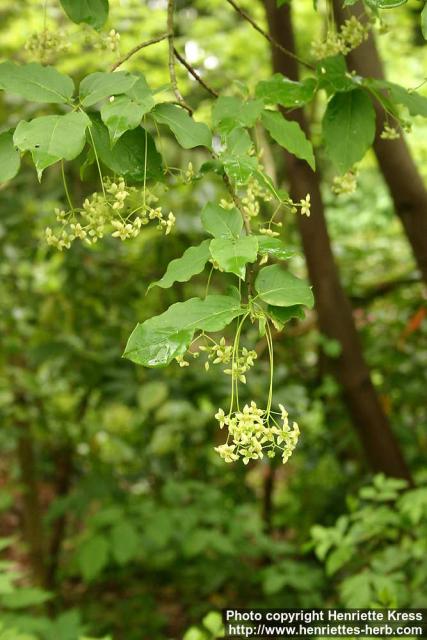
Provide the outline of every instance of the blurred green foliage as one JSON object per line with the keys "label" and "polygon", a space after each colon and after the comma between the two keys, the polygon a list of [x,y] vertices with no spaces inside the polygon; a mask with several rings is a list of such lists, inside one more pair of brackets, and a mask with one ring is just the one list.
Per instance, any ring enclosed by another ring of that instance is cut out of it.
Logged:
{"label": "blurred green foliage", "polygon": [[[416,479],[415,489],[377,475],[372,482],[335,381],[322,368],[321,350],[338,355],[337,348],[312,328],[296,339],[290,331],[277,343],[275,402],[285,398],[291,412],[298,415],[303,434],[297,452],[284,469],[262,463],[246,468],[224,465],[212,451],[217,435],[212,416],[228,394],[228,382],[195,362],[188,370],[172,366],[166,374],[139,369],[120,357],[136,318],[142,320],[186,295],[204,293],[201,277],[168,291],[155,288],[146,295],[148,283],[162,276],[166,263],[202,237],[198,214],[207,197],[223,193],[215,181],[164,193],[165,204],[177,215],[177,230],[166,243],[155,230],[122,244],[108,239],[91,248],[76,244],[65,254],[47,248],[42,236],[63,198],[58,168],[50,168],[39,186],[28,163],[13,184],[0,191],[0,330],[2,337],[0,389],[1,433],[0,496],[2,551],[0,570],[0,640],[90,640],[87,634],[105,640],[166,639],[209,640],[222,634],[217,612],[223,606],[295,607],[312,606],[424,606],[427,600],[426,530],[427,526],[426,451],[427,325],[415,319],[425,304],[412,259],[373,159],[369,156],[362,165],[357,193],[338,199],[330,192],[331,175],[325,172],[324,189],[330,229],[344,284],[355,305],[355,314],[376,387]],[[177,43],[217,88],[239,90],[241,81],[251,86],[270,75],[268,45],[215,0],[179,3],[178,22],[182,34]],[[122,52],[164,29],[163,2],[112,1],[109,21],[102,34],[70,24],[55,1],[45,3],[48,29],[62,33],[64,47],[50,57],[62,70],[82,75],[113,63],[117,55],[104,47],[110,27],[120,31]],[[17,447],[24,428],[34,446],[46,549],[59,525],[63,524],[61,553],[49,549],[48,560],[55,563],[54,577],[44,590],[33,582],[22,531],[23,490]],[[416,86],[427,54],[415,36],[418,27],[409,6],[385,16],[391,32],[381,40],[390,78]],[[14,4],[1,0],[2,57],[23,61],[34,59],[24,43],[44,26],[43,3],[33,0]],[[157,86],[167,83],[166,44],[160,43],[129,63]],[[312,22],[312,2],[295,3],[300,46],[307,47],[322,26],[319,16]],[[179,81],[201,119],[207,114],[207,95],[180,68]],[[0,115],[5,129],[31,114],[31,104],[1,100]],[[426,176],[425,122],[416,120],[410,141],[422,173]],[[247,396],[266,394],[268,363],[261,358],[260,368],[248,381]],[[93,189],[94,175],[91,168],[82,184],[75,165],[69,185],[80,198]],[[296,249],[292,267],[303,274],[304,265],[293,221],[285,229],[288,245]],[[186,166],[190,157],[167,139],[165,152],[172,166]],[[262,23],[262,5],[247,1],[241,3]],[[314,114],[314,140],[319,120]]]}

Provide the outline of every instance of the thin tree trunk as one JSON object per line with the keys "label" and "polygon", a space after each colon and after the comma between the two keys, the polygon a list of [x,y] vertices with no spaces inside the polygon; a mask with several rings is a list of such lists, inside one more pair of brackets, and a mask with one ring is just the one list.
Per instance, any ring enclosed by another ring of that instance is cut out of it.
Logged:
{"label": "thin tree trunk", "polygon": [[[314,288],[320,330],[328,337],[338,341],[341,346],[341,356],[330,361],[331,368],[342,387],[344,398],[370,464],[374,470],[383,472],[389,475],[410,479],[410,474],[397,441],[392,432],[372,383],[368,367],[364,359],[358,335],[355,327],[350,303],[340,283],[338,271],[332,252],[327,228],[318,175],[306,163],[285,152],[285,160],[292,198],[298,200],[310,193],[312,204],[312,214],[310,218],[297,216],[310,278]],[[277,9],[276,0],[264,0],[271,35],[287,50],[295,51],[290,4]],[[274,47],[272,51],[274,72],[279,72],[294,80],[298,79],[298,66],[294,59]],[[303,110],[293,111],[292,116],[307,131]]]}
{"label": "thin tree trunk", "polygon": [[[379,137],[386,120],[384,110],[377,102],[375,106],[377,117],[377,133],[374,145],[374,149],[380,168],[393,200],[395,210],[401,221],[412,248],[415,259],[425,282],[427,282],[427,191],[421,176],[412,157],[402,133],[401,138],[394,140],[384,140]],[[371,33],[367,40],[348,54],[347,58],[350,70],[354,70],[363,77],[370,77],[384,80],[384,71],[382,63],[373,35]],[[363,8],[360,3],[350,7],[342,8],[342,0],[333,0],[335,13],[338,23],[342,24],[350,15],[360,16],[363,12]]]}
{"label": "thin tree trunk", "polygon": [[20,469],[20,475],[23,488],[23,509],[24,531],[28,547],[31,568],[35,581],[41,586],[45,586],[46,579],[44,537],[41,508],[39,499],[33,443],[30,425],[24,421],[20,421],[17,426],[19,431],[17,446],[17,456]]}

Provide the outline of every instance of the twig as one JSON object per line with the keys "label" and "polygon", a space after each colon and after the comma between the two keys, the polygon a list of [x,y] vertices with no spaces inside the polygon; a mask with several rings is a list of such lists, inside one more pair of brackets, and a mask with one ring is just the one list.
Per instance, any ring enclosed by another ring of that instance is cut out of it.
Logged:
{"label": "twig", "polygon": [[289,50],[284,47],[278,42],[267,32],[260,27],[247,12],[240,7],[232,0],[226,0],[242,18],[246,20],[257,31],[265,38],[275,47],[283,53],[288,56],[296,60],[301,64],[306,67],[310,69],[314,68],[312,65],[300,58],[296,54]]}
{"label": "twig", "polygon": [[214,97],[218,97],[219,93],[207,84],[201,77],[197,72],[185,59],[177,50],[178,49],[174,48],[174,53],[175,57],[188,71],[199,84],[210,94]]}
{"label": "twig", "polygon": [[191,115],[192,109],[187,104],[179,89],[176,76],[175,63],[174,34],[174,16],[175,0],[168,0],[167,11],[167,21],[169,53],[169,74],[172,88],[178,103],[187,110]]}
{"label": "twig", "polygon": [[115,70],[134,55],[142,49],[162,41],[168,38],[168,34],[163,34],[152,38],[136,46],[132,49],[124,56],[120,59],[111,67],[111,71]]}

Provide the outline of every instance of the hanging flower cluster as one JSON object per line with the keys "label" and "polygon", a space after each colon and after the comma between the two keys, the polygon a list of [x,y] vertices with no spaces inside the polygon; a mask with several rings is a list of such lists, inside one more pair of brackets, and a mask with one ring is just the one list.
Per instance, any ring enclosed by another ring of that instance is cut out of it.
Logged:
{"label": "hanging flower cluster", "polygon": [[365,41],[369,35],[370,25],[364,24],[354,16],[346,20],[338,32],[334,31],[329,31],[324,41],[313,41],[311,44],[311,52],[314,58],[321,59],[340,54],[346,55]]}
{"label": "hanging flower cluster", "polygon": [[69,48],[69,43],[67,35],[61,31],[52,31],[45,29],[40,32],[33,32],[29,37],[25,44],[25,50],[37,59],[43,62],[47,61],[53,56]]}
{"label": "hanging flower cluster", "polygon": [[274,458],[278,449],[282,458],[283,463],[287,462],[297,444],[300,432],[296,421],[289,425],[288,414],[283,405],[279,405],[280,411],[279,423],[269,411],[258,408],[253,400],[249,405],[245,405],[242,411],[237,411],[227,416],[221,408],[215,416],[221,429],[225,426],[229,429],[227,443],[217,446],[215,450],[225,462],[230,463],[242,458],[244,464],[248,464],[249,460],[255,460],[263,458],[265,450],[269,458]]}
{"label": "hanging flower cluster", "polygon": [[211,361],[214,364],[227,364],[232,365],[224,370],[225,374],[232,376],[233,380],[237,380],[246,384],[246,372],[254,365],[257,355],[256,350],[248,350],[245,346],[237,353],[235,353],[233,358],[233,345],[227,345],[223,336],[218,343],[214,342],[210,345],[200,345],[199,350],[207,354],[207,359],[205,363],[205,369],[209,370]]}
{"label": "hanging flower cluster", "polygon": [[159,199],[146,189],[142,190],[133,186],[128,186],[123,178],[111,179],[106,177],[103,181],[103,191],[94,193],[84,200],[81,210],[74,208],[67,211],[55,208],[55,214],[59,227],[55,232],[49,226],[45,233],[47,243],[61,250],[70,247],[72,242],[78,238],[89,244],[95,243],[109,233],[114,237],[124,240],[138,236],[142,227],[151,222],[157,222],[157,228],[169,234],[175,222],[175,217],[171,211],[166,217],[161,208],[153,206]]}
{"label": "hanging flower cluster", "polygon": [[335,195],[345,195],[351,194],[355,192],[357,187],[357,170],[353,168],[341,176],[335,176],[333,180],[332,191]]}

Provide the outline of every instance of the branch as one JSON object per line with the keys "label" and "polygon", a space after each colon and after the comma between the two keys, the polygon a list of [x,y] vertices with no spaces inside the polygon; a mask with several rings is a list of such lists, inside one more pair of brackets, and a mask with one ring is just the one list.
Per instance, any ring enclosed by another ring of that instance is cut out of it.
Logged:
{"label": "branch", "polygon": [[179,89],[176,76],[175,63],[174,33],[174,12],[175,0],[168,0],[167,13],[167,20],[169,55],[169,74],[171,83],[177,102],[191,114],[192,110],[187,104]]}
{"label": "branch", "polygon": [[141,50],[151,45],[162,41],[168,38],[168,34],[164,34],[159,36],[151,38],[151,39],[144,42],[136,46],[132,49],[124,56],[120,59],[111,67],[111,71],[114,71],[135,54]]}
{"label": "branch", "polygon": [[177,50],[178,49],[174,48],[174,53],[175,57],[188,71],[199,84],[210,94],[214,97],[219,97],[219,93],[207,84],[201,77],[197,72],[185,59]]}
{"label": "branch", "polygon": [[242,18],[248,22],[249,24],[275,47],[283,53],[288,56],[296,60],[301,64],[306,67],[310,69],[314,69],[314,67],[291,51],[284,47],[267,32],[260,27],[247,12],[240,7],[232,0],[226,0]]}

